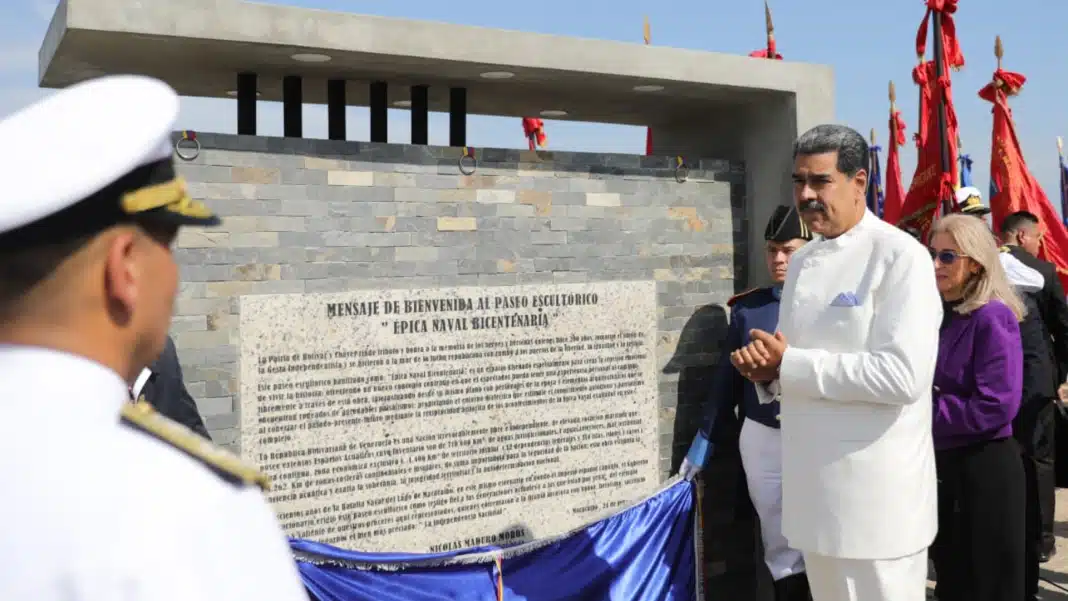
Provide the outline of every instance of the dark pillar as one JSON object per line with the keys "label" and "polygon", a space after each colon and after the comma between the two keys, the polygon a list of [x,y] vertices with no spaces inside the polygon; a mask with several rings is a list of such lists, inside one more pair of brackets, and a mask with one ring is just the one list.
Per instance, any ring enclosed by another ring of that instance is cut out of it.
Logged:
{"label": "dark pillar", "polygon": [[417,85],[411,87],[410,94],[411,108],[411,144],[428,145],[429,129],[428,121],[429,117],[428,85]]}
{"label": "dark pillar", "polygon": [[284,76],[283,81],[283,128],[285,137],[302,137],[302,78],[298,76]]}
{"label": "dark pillar", "polygon": [[449,136],[450,140],[450,146],[466,146],[466,131],[467,101],[466,88],[450,88],[450,116],[449,120],[450,126]]}
{"label": "dark pillar", "polygon": [[237,135],[256,135],[257,123],[257,75],[253,73],[238,73],[237,78]]}
{"label": "dark pillar", "polygon": [[372,82],[370,85],[370,141],[375,142],[384,143],[388,142],[388,133],[387,122],[388,117],[387,94],[388,87],[386,82]]}
{"label": "dark pillar", "polygon": [[331,140],[346,140],[346,81],[334,79],[327,82],[328,118],[328,138]]}

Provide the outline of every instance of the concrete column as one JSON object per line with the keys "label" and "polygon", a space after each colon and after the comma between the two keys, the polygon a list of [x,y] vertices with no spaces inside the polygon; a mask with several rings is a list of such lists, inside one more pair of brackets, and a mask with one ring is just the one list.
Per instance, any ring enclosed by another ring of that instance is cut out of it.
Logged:
{"label": "concrete column", "polygon": [[328,138],[332,140],[346,140],[346,80],[332,79],[327,82],[328,120]]}
{"label": "concrete column", "polygon": [[283,81],[283,128],[285,137],[302,137],[302,78],[298,76],[284,76]]}
{"label": "concrete column", "polygon": [[449,132],[450,146],[461,147],[467,145],[466,137],[467,93],[466,88],[450,88],[450,107],[449,120],[450,128]]}
{"label": "concrete column", "polygon": [[416,85],[411,87],[410,94],[411,108],[411,144],[424,145],[428,144],[429,132],[429,109],[428,86],[424,85]]}
{"label": "concrete column", "polygon": [[372,82],[370,85],[370,112],[370,141],[375,142],[384,143],[388,142],[388,87],[386,82]]}
{"label": "concrete column", "polygon": [[257,75],[253,73],[238,73],[237,78],[236,92],[237,96],[237,135],[256,135],[257,125]]}

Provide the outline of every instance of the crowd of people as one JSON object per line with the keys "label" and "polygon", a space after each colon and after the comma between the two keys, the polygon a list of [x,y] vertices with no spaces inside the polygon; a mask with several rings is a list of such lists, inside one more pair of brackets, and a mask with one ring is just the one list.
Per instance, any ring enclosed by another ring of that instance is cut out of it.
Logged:
{"label": "crowd of people", "polygon": [[[862,135],[845,126],[823,125],[802,134],[794,147],[794,203],[776,211],[766,229],[766,259],[773,286],[747,291],[730,299],[731,323],[701,428],[680,470],[688,479],[700,472],[715,446],[736,436],[749,493],[760,522],[764,559],[774,581],[776,601],[918,601],[925,598],[929,558],[934,568],[938,601],[1035,601],[1038,593],[1039,565],[1054,553],[1053,520],[1055,492],[1054,439],[1058,383],[1064,381],[1068,364],[1068,306],[1054,266],[1037,258],[1042,236],[1038,218],[1027,212],[1012,213],[999,225],[1000,247],[974,187],[958,191],[957,212],[936,221],[923,242],[916,233],[884,223],[865,208],[868,146]],[[737,414],[740,431],[716,426]]]}

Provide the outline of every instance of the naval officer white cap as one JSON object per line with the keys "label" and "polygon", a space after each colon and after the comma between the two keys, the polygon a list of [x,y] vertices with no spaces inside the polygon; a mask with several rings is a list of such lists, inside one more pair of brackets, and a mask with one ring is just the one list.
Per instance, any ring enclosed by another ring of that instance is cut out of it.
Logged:
{"label": "naval officer white cap", "polygon": [[126,75],[98,78],[58,91],[0,121],[0,180],[6,191],[0,195],[0,249],[25,248],[88,236],[121,223],[188,225],[216,225],[220,221],[205,205],[188,197],[184,181],[175,174],[171,137],[179,111],[179,98],[173,89],[161,81],[147,77]]}

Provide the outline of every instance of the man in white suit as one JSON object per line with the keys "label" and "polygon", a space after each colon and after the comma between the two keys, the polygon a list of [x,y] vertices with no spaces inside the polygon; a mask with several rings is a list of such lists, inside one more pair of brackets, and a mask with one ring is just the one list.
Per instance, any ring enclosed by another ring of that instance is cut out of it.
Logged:
{"label": "man in white suit", "polygon": [[907,234],[866,211],[865,200],[869,154],[863,135],[843,125],[820,125],[803,134],[795,143],[793,175],[795,203],[816,239],[794,254],[783,289],[778,333],[752,331],[752,343],[733,354],[732,361],[757,387],[764,402],[780,400],[783,459],[783,531],[791,546],[803,551],[814,601],[923,601],[926,593],[927,551],[937,532],[936,475],[931,431],[932,411],[931,391],[942,311],[929,252]]}

